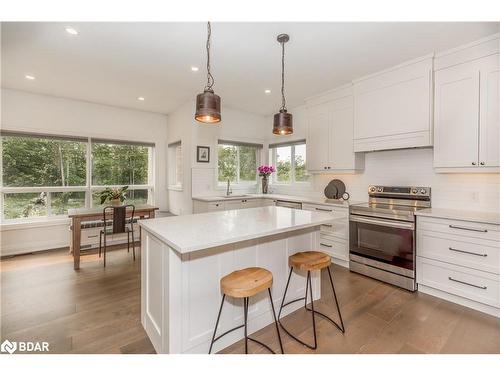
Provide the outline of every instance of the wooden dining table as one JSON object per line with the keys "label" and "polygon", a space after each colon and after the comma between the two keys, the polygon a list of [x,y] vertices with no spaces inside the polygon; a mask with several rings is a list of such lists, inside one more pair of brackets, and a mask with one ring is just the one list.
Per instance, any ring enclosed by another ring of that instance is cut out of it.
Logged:
{"label": "wooden dining table", "polygon": [[[68,216],[71,220],[71,246],[74,262],[74,270],[80,269],[80,258],[81,236],[81,226],[83,222],[103,220],[103,208],[95,207],[97,208],[86,208],[68,209]],[[155,218],[155,212],[159,207],[147,204],[135,205],[135,217],[140,219],[151,218]],[[105,215],[108,216],[112,217],[112,215]]]}

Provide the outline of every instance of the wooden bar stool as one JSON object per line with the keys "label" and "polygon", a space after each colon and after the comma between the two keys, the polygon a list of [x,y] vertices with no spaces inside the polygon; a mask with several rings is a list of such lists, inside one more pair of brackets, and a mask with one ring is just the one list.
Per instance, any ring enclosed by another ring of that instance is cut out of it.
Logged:
{"label": "wooden bar stool", "polygon": [[[283,297],[278,316],[278,321],[283,330],[292,338],[311,349],[317,349],[317,338],[315,316],[317,314],[331,322],[334,325],[344,334],[345,330],[336,294],[330,269],[331,261],[330,256],[324,253],[316,251],[306,251],[297,253],[289,257],[290,272]],[[304,308],[312,313],[312,318],[314,338],[314,344],[312,345],[306,343],[293,335],[285,328],[280,320],[281,314],[283,307],[302,300],[305,300]],[[340,320],[340,326],[332,319],[326,315],[314,309],[314,305],[312,292],[311,271],[321,270],[325,268],[328,270],[329,279],[332,288],[337,310]],[[307,271],[306,286],[306,290],[305,297],[295,299],[286,303],[285,302],[286,295],[294,268],[303,271]],[[311,304],[311,308],[307,308],[307,299],[308,287],[310,292]]]}
{"label": "wooden bar stool", "polygon": [[[212,340],[210,345],[209,354],[211,353],[214,342],[227,334],[240,328],[244,328],[245,348],[245,354],[248,354],[248,339],[259,344],[265,348],[271,353],[276,354],[269,346],[255,339],[248,337],[247,328],[249,298],[267,289],[268,292],[277,333],[281,351],[284,355],[283,347],[280,334],[271,293],[271,288],[273,281],[273,277],[271,272],[263,268],[255,267],[235,271],[223,277],[220,282],[222,292],[223,292],[222,300],[218,314]],[[235,298],[243,298],[244,306],[244,324],[229,330],[216,337],[216,333],[225,299],[226,295]]]}

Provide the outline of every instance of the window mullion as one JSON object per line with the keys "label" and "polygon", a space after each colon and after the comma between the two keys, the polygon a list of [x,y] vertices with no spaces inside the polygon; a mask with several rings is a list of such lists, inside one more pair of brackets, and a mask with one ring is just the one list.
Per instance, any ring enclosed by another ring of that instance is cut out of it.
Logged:
{"label": "window mullion", "polygon": [[239,146],[236,147],[237,155],[237,174],[236,183],[239,184],[240,182],[240,150]]}
{"label": "window mullion", "polygon": [[88,138],[87,145],[86,169],[87,174],[86,175],[86,188],[87,188],[85,196],[85,207],[88,208],[92,207],[92,192],[91,188],[92,182],[92,142],[91,138]]}

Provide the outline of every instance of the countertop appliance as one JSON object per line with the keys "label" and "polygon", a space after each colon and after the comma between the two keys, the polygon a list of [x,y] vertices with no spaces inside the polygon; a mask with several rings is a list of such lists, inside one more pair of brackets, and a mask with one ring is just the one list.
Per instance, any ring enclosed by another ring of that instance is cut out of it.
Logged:
{"label": "countertop appliance", "polygon": [[283,200],[277,200],[275,206],[285,207],[297,209],[302,209],[302,203],[298,202],[287,201]]}
{"label": "countertop appliance", "polygon": [[403,288],[412,291],[416,291],[415,276],[415,240],[415,230],[416,222],[414,214],[416,210],[431,207],[431,187],[421,187],[378,186],[371,185],[368,189],[369,200],[367,203],[350,205],[349,233],[349,258],[350,270]]}

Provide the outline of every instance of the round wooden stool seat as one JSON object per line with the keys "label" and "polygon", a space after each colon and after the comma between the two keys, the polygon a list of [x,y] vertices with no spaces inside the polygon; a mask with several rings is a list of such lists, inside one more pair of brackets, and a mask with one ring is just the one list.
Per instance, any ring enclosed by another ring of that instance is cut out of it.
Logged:
{"label": "round wooden stool seat", "polygon": [[320,270],[330,266],[331,260],[330,256],[325,253],[317,251],[303,251],[290,256],[289,259],[289,266],[299,270],[308,271]]}
{"label": "round wooden stool seat", "polygon": [[257,267],[251,267],[235,271],[223,277],[220,282],[222,292],[226,295],[237,298],[242,298],[254,296],[258,293],[271,287],[273,281],[273,277],[271,272],[263,268]]}

